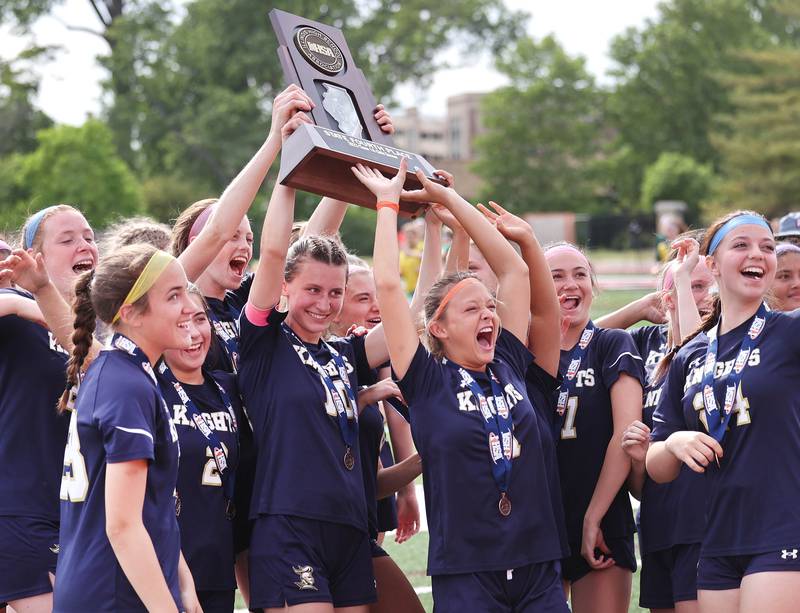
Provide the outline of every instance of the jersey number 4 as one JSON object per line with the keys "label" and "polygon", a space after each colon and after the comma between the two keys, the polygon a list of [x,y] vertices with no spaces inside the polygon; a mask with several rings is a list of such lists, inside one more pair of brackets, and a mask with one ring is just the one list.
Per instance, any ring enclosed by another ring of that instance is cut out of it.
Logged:
{"label": "jersey number 4", "polygon": [[60,492],[60,499],[72,502],[83,502],[87,496],[89,484],[88,475],[83,455],[81,453],[77,425],[77,411],[71,411],[67,444],[65,448],[64,463]]}

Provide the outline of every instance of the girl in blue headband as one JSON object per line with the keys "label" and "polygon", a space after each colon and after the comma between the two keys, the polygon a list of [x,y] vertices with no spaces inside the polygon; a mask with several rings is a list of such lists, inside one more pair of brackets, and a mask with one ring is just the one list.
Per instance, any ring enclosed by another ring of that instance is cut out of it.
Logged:
{"label": "girl in blue headband", "polygon": [[701,612],[766,610],[786,613],[797,610],[796,596],[800,591],[800,444],[800,396],[794,391],[800,376],[800,312],[785,313],[768,310],[763,301],[776,275],[775,243],[770,226],[760,214],[739,211],[721,219],[709,228],[702,248],[708,267],[718,284],[719,295],[712,313],[705,319],[698,334],[691,336],[673,356],[654,418],[654,428],[646,462],[649,475],[658,482],[672,481],[685,465],[692,471],[705,474],[708,502],[697,574],[698,600]]}

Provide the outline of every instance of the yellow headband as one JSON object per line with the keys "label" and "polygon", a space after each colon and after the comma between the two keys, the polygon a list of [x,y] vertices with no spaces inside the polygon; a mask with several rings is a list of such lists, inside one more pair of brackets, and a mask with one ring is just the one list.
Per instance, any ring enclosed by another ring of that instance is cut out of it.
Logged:
{"label": "yellow headband", "polygon": [[149,291],[167,267],[176,258],[162,250],[157,250],[151,257],[131,288],[122,304],[111,322],[116,323],[120,316],[123,307],[134,303]]}
{"label": "yellow headband", "polygon": [[458,282],[450,288],[450,289],[445,295],[429,321],[428,326],[435,321],[440,318],[444,310],[451,299],[471,281],[480,281],[474,277],[467,277]]}

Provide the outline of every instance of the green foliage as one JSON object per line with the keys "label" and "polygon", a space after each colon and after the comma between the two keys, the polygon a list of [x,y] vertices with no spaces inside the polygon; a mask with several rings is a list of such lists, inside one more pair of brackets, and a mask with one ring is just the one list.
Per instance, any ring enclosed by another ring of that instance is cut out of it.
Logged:
{"label": "green foliage", "polygon": [[745,208],[758,210],[769,216],[779,216],[800,206],[800,77],[800,48],[782,48],[759,51],[744,52],[739,56],[751,64],[753,71],[750,75],[730,75],[725,79],[732,89],[733,111],[722,118],[723,129],[717,135],[715,141],[722,155],[722,165],[726,177],[720,188],[718,196],[720,203],[728,208]]}
{"label": "green foliage", "polygon": [[646,169],[642,186],[641,209],[648,212],[652,210],[653,204],[660,200],[677,200],[686,202],[688,206],[687,221],[692,223],[698,220],[700,205],[709,195],[714,176],[710,165],[703,165],[698,163],[690,157],[676,153],[662,153],[657,161]]}
{"label": "green foliage", "polygon": [[145,209],[148,215],[162,222],[171,224],[184,209],[190,204],[201,199],[219,196],[209,192],[196,184],[180,177],[164,175],[150,177],[142,182],[141,190]]}
{"label": "green foliage", "polygon": [[515,211],[588,210],[596,199],[588,165],[599,148],[603,97],[587,70],[583,58],[570,58],[553,37],[546,37],[539,43],[527,37],[499,58],[497,67],[511,79],[511,85],[492,92],[485,97],[483,120],[487,132],[476,143],[479,159],[475,168],[486,182],[485,197],[494,199]]}
{"label": "green foliage", "polygon": [[[20,194],[24,195],[22,203],[17,202],[17,207],[24,206],[29,212],[60,202],[72,203],[79,207],[94,227],[102,227],[111,217],[132,215],[143,211],[140,187],[129,169],[116,153],[110,132],[104,124],[96,120],[89,120],[81,127],[58,126],[41,131],[37,136],[39,145],[35,151],[19,159],[16,174],[16,188]],[[15,225],[19,226],[24,219],[15,220]]]}
{"label": "green foliage", "polygon": [[52,122],[46,114],[35,108],[33,100],[38,90],[38,83],[31,73],[29,64],[47,53],[46,49],[32,47],[10,62],[0,61],[0,157],[14,153],[23,153],[31,151],[36,147],[36,131],[51,126]]}

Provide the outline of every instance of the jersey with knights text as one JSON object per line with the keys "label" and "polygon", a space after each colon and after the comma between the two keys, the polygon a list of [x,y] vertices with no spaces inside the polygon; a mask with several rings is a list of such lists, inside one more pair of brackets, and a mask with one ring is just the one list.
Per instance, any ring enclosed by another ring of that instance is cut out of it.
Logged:
{"label": "jersey with knights text", "polygon": [[[45,327],[13,315],[0,317],[0,431],[0,463],[5,475],[0,481],[0,515],[35,517],[57,522],[59,517],[58,494],[63,464],[63,450],[66,443],[69,416],[57,414],[57,403],[64,390],[67,354]],[[13,289],[0,289],[0,295],[11,295],[33,300],[29,293]]]}
{"label": "jersey with knights text", "polygon": [[[800,491],[800,395],[794,392],[800,379],[800,311],[785,313],[769,311],[757,344],[746,358],[727,429],[722,440],[724,455],[706,469],[704,482],[708,493],[707,524],[702,526],[702,556],[747,555],[800,546],[800,509],[796,492]],[[654,441],[663,441],[674,432],[688,430],[708,431],[702,391],[704,364],[709,341],[701,335],[680,349],[670,367],[654,417],[655,428],[652,437]],[[716,397],[721,411],[726,386],[721,380],[732,372],[743,340],[750,328],[752,319],[718,337],[718,349],[714,374]]]}
{"label": "jersey with knights text", "polygon": [[254,276],[254,273],[247,273],[238,289],[226,291],[225,297],[221,300],[217,298],[206,296],[206,300],[209,305],[211,324],[213,334],[204,366],[207,371],[218,371],[235,372],[236,368],[233,362],[238,359],[238,355],[232,357],[232,353],[238,354],[239,330],[239,317],[248,299]]}
{"label": "jersey with knights text", "polygon": [[[629,334],[624,330],[596,328],[578,370],[574,375],[574,387],[567,401],[560,428],[557,432],[557,452],[568,539],[570,544],[579,552],[581,542],[584,517],[597,484],[614,429],[610,391],[622,373],[631,376],[644,386],[643,363]],[[600,523],[605,539],[626,537],[634,534],[635,526],[627,487],[622,485]],[[562,351],[559,370],[563,374],[568,372],[571,351]]]}
{"label": "jersey with knights text", "polygon": [[[670,483],[658,484],[645,474],[640,510],[639,533],[639,546],[642,553],[664,550],[676,545],[702,542],[702,536],[706,497],[702,475],[697,474],[684,465],[678,478]],[[652,417],[662,390],[663,379],[658,382],[653,381],[654,371],[667,351],[667,325],[643,326],[630,331],[631,335],[644,361],[647,382],[644,389],[643,410],[643,422],[653,431]]]}
{"label": "jersey with knights text", "polygon": [[155,383],[136,360],[120,349],[103,350],[90,366],[80,387],[70,421],[69,441],[64,452],[64,474],[61,485],[60,551],[56,571],[58,579],[54,595],[54,613],[69,613],[77,611],[110,612],[147,610],[117,560],[106,533],[106,513],[105,498],[107,465],[138,460],[147,460],[147,475],[141,517],[151,541],[164,577],[178,610],[182,610],[179,590],[178,569],[180,550],[180,534],[177,522],[174,493],[177,479],[179,450],[178,436],[160,392]]}
{"label": "jersey with knights text", "polygon": [[[494,360],[488,367],[496,378],[513,425],[510,481],[507,491],[511,505],[509,514],[502,513],[501,492],[493,474],[493,462],[487,432],[480,405],[458,366],[434,357],[420,344],[406,374],[398,384],[410,409],[412,435],[423,462],[423,481],[430,536],[427,573],[437,575],[503,570],[559,559],[562,553],[546,468],[542,460],[542,443],[539,422],[526,390],[525,374],[534,359],[527,348],[507,330],[502,330],[497,340]],[[486,373],[463,369],[481,388],[492,415],[497,415],[492,387]]]}
{"label": "jersey with knights text", "polygon": [[341,379],[328,345],[338,352],[345,364],[351,390],[358,391],[359,380],[368,382],[373,376],[366,357],[364,337],[354,336],[333,339],[316,345],[307,343],[298,348],[303,354],[302,361],[283,326],[286,314],[272,309],[264,326],[253,324],[243,310],[241,319],[239,386],[253,426],[255,444],[258,452],[250,515],[254,519],[261,515],[288,515],[349,525],[367,533],[367,515],[357,429],[351,451],[347,455],[336,406],[321,376],[313,366],[312,359],[324,370],[344,403],[350,428],[356,415]]}
{"label": "jersey with knights text", "polygon": [[[181,452],[177,488],[180,504],[178,519],[181,535],[182,552],[193,577],[196,591],[235,590],[233,521],[226,517],[226,501],[222,481],[208,440],[197,427],[172,384],[159,375],[159,383],[179,437]],[[239,464],[238,426],[245,422],[234,375],[219,371],[214,373],[204,373],[204,384],[181,384],[187,395],[196,406],[205,422],[216,434],[227,453],[226,461],[229,468],[226,478],[233,478]],[[220,384],[228,395],[236,420],[235,425],[214,381]]]}

